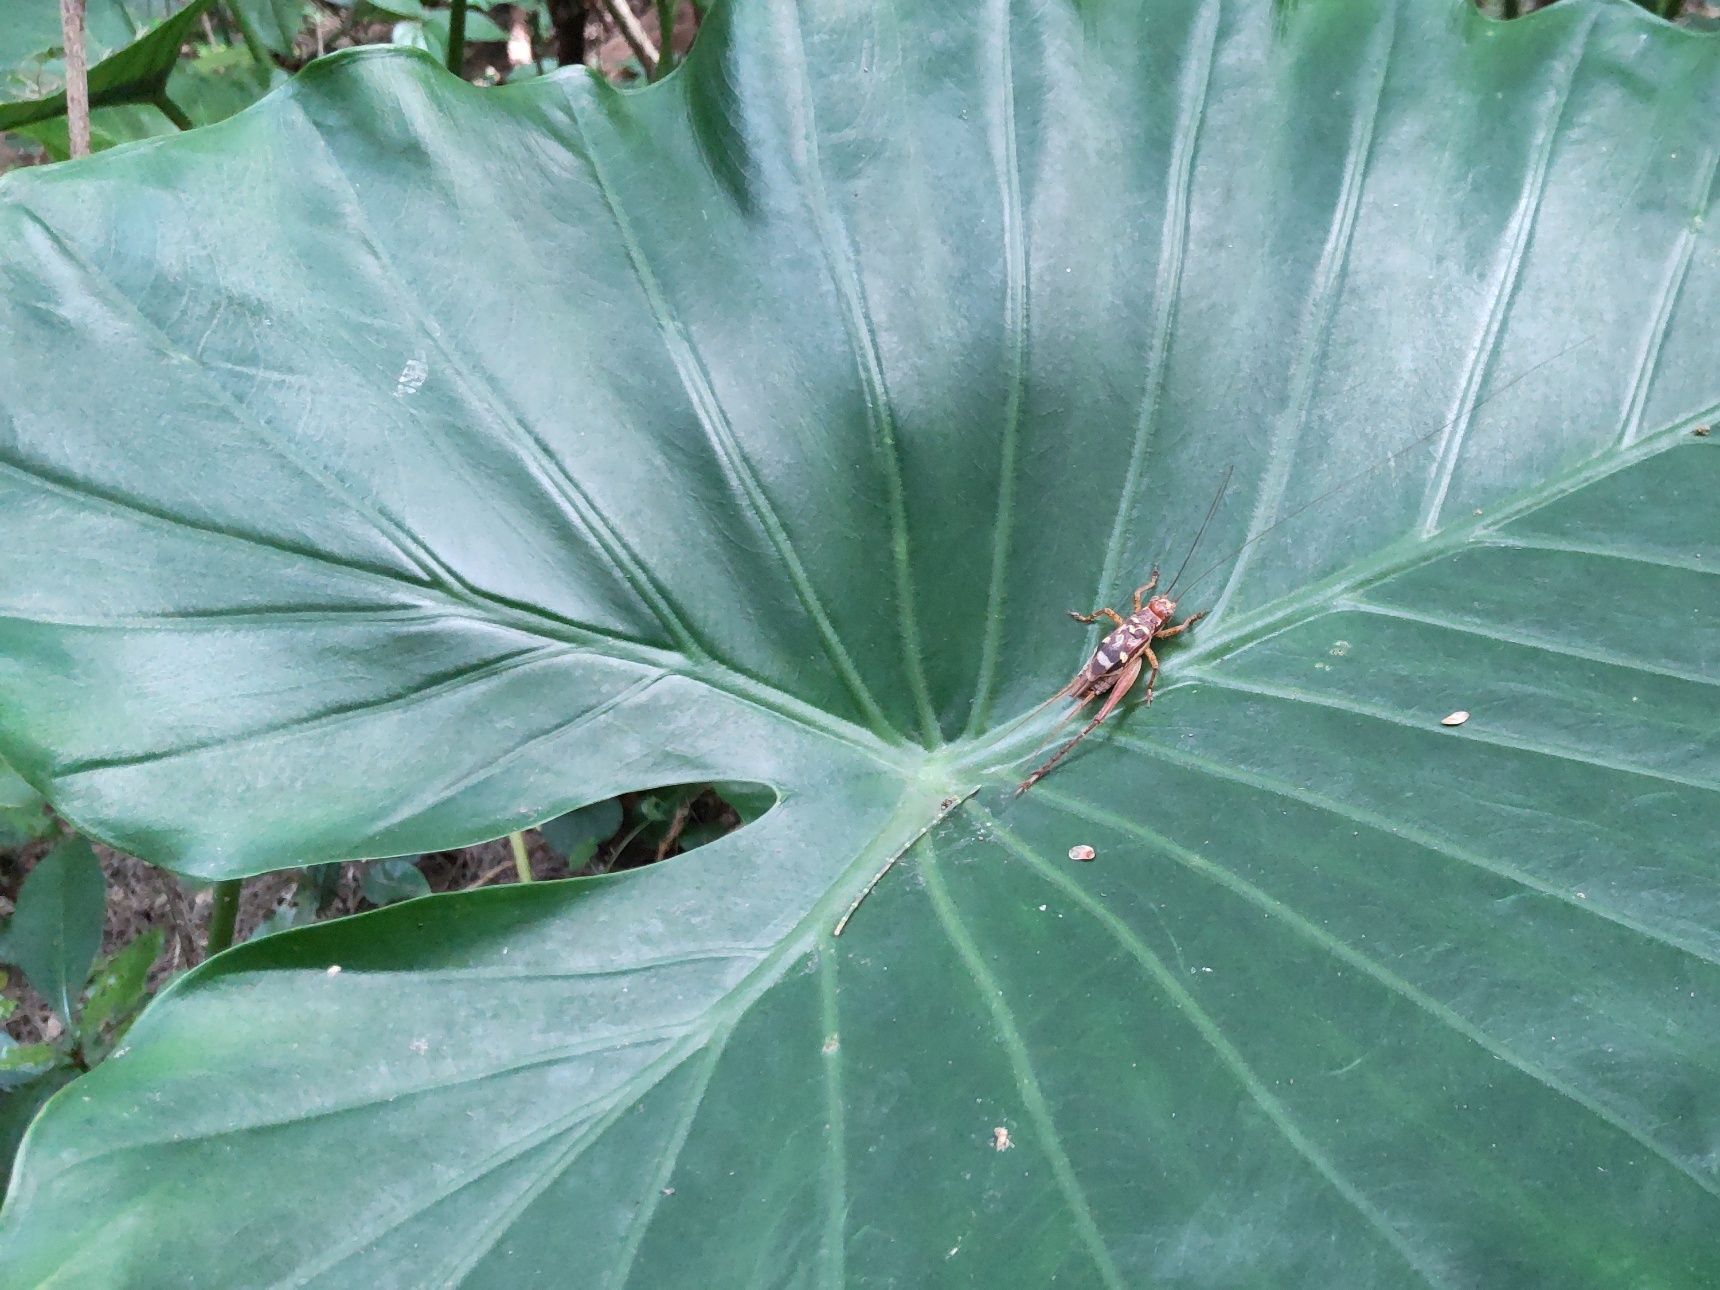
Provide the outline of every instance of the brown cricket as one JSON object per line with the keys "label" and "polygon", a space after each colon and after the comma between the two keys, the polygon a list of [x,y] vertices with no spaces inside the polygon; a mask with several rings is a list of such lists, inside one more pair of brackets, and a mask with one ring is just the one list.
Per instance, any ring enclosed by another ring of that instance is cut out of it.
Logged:
{"label": "brown cricket", "polygon": [[[1158,570],[1133,593],[1132,613],[1126,618],[1110,607],[1102,607],[1089,614],[1069,611],[1075,620],[1088,624],[1104,616],[1116,624],[1088,661],[1067,684],[1033,711],[1069,698],[1077,704],[1053,728],[1053,732],[1093,700],[1105,697],[1100,710],[1075,737],[1020,783],[1015,794],[1019,796],[1050,772],[1068,753],[1107,718],[1138,680],[1144,662],[1150,669],[1144,699],[1150,704],[1160,667],[1152,642],[1179,635],[1207,614],[1202,610],[1170,626],[1178,602],[1171,596],[1225,494],[1232,471],[1227,469],[1211,504],[1167,592],[1142,601],[1157,586]],[[1451,429],[1461,415],[1473,416],[1476,410],[1551,363],[1587,343],[1587,335],[1522,371],[1477,402],[1473,408],[1436,426],[1275,520],[1205,569],[1188,585],[1191,591],[1227,561],[1314,506]],[[1692,434],[1704,435],[1708,427],[1697,427]]]}
{"label": "brown cricket", "polygon": [[1149,668],[1144,700],[1150,704],[1161,665],[1151,643],[1178,635],[1206,615],[1200,611],[1173,625],[1168,625],[1176,610],[1176,601],[1168,595],[1155,595],[1143,602],[1143,598],[1157,586],[1158,572],[1154,570],[1151,579],[1133,592],[1131,614],[1126,618],[1110,607],[1101,607],[1088,614],[1069,611],[1072,618],[1089,624],[1104,616],[1117,624],[1103,639],[1090,659],[1048,703],[1071,697],[1077,702],[1069,717],[1093,700],[1105,695],[1101,708],[1085,728],[1017,786],[1017,795],[1024,792],[1054,768],[1068,753],[1109,716],[1138,680],[1144,664]]}
{"label": "brown cricket", "polygon": [[1178,602],[1170,596],[1221,502],[1232,472],[1227,469],[1207,512],[1167,592],[1144,599],[1158,586],[1159,572],[1156,567],[1147,581],[1132,593],[1132,611],[1126,618],[1112,607],[1101,606],[1090,613],[1068,611],[1071,618],[1089,625],[1104,616],[1116,625],[1101,641],[1092,656],[1070,681],[1040,707],[1065,699],[1074,699],[1077,705],[1058,723],[1059,727],[1089,702],[1104,696],[1103,706],[1084,728],[1017,786],[1018,797],[1050,772],[1068,753],[1105,720],[1136,683],[1145,664],[1148,670],[1144,699],[1150,705],[1161,666],[1152,642],[1177,636],[1205,616],[1204,609],[1172,625]]}

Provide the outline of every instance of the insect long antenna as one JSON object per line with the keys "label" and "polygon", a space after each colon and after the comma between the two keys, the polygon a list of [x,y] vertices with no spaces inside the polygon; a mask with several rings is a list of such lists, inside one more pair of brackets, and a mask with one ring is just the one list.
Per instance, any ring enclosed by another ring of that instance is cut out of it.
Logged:
{"label": "insect long antenna", "polygon": [[[1190,592],[1212,574],[1243,551],[1308,510],[1419,447],[1448,430],[1465,414],[1460,412],[1450,419],[1369,465],[1289,512],[1231,550],[1200,573],[1190,585]],[[1527,368],[1471,407],[1467,415],[1472,415],[1488,402],[1504,393],[1542,368],[1587,343],[1590,338],[1586,336]]]}
{"label": "insect long antenna", "polygon": [[1195,551],[1198,547],[1223,497],[1234,470],[1234,464],[1227,467],[1206,513],[1191,542],[1190,546],[1164,594],[1169,595],[1175,588]]}

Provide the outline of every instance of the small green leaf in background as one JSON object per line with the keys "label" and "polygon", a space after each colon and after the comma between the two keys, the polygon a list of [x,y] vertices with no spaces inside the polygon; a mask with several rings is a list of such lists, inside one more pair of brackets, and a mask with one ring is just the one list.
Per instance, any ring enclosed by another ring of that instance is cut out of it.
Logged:
{"label": "small green leaf in background", "polygon": [[[184,42],[213,0],[192,0],[179,9],[163,0],[91,0],[87,10],[90,104],[92,109],[115,105],[153,103],[163,94]],[[10,130],[64,115],[63,66],[56,47],[28,48],[41,45],[44,28],[30,28],[28,40],[3,42],[13,63],[0,67],[0,130]]]}
{"label": "small green leaf in background", "polygon": [[611,798],[576,810],[550,820],[539,827],[539,832],[550,849],[563,859],[571,870],[577,870],[591,859],[600,843],[613,836],[621,828],[623,813],[619,799]]}
{"label": "small green leaf in background", "polygon": [[100,865],[88,841],[76,835],[58,844],[41,859],[25,880],[6,934],[7,959],[21,969],[28,981],[68,1025],[101,942],[106,890]]}
{"label": "small green leaf in background", "polygon": [[291,898],[264,918],[247,939],[255,940],[296,927],[305,926],[316,922],[321,910],[338,894],[342,865],[331,862],[308,866],[300,872]]}
{"label": "small green leaf in background", "polygon": [[45,835],[53,826],[53,819],[43,798],[20,776],[4,763],[0,761],[0,847],[17,846]]}
{"label": "small green leaf in background", "polygon": [[361,875],[361,892],[366,900],[379,907],[430,894],[429,883],[417,866],[418,856],[404,856],[369,862],[363,865]]}
{"label": "small green leaf in background", "polygon": [[305,24],[309,7],[304,0],[229,0],[238,19],[249,26],[266,48],[277,54],[287,55],[293,52],[296,37]]}
{"label": "small green leaf in background", "polygon": [[21,1044],[10,1035],[0,1032],[0,1091],[10,1091],[36,1078],[63,1060],[63,1055],[50,1043]]}
{"label": "small green leaf in background", "polygon": [[106,1023],[113,1021],[122,1026],[143,1001],[147,987],[148,972],[161,952],[164,937],[159,929],[150,929],[110,956],[92,975],[92,981],[80,1020],[80,1031],[86,1039],[95,1035]]}
{"label": "small green leaf in background", "polygon": [[[228,118],[257,100],[269,88],[268,77],[243,46],[197,45],[189,56],[178,60],[167,83],[167,99],[197,127]],[[95,109],[91,117],[92,151],[98,152],[121,143],[176,133],[179,129],[155,104],[135,103]],[[36,141],[56,161],[69,156],[66,118],[60,116],[18,129],[15,133]]]}

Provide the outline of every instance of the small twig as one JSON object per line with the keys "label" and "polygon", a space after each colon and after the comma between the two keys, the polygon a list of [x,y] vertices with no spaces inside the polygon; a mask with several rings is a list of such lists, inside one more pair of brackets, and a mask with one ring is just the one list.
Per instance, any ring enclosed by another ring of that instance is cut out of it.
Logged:
{"label": "small twig", "polygon": [[896,863],[938,824],[961,805],[975,795],[980,790],[977,786],[959,797],[946,798],[933,818],[890,857],[859,893],[832,930],[832,937],[839,937],[862,903]]}
{"label": "small twig", "polygon": [[659,53],[632,12],[626,0],[599,0],[604,10],[614,22],[624,39],[640,62],[649,79],[655,79],[659,58]]}
{"label": "small twig", "polygon": [[85,0],[60,0],[60,7],[65,58],[65,85],[69,138],[69,155],[73,158],[88,156],[90,152],[91,131],[85,22]]}
{"label": "small twig", "polygon": [[468,885],[464,890],[472,890],[486,885],[495,879],[515,869],[514,862],[511,858],[486,871]]}
{"label": "small twig", "polygon": [[533,882],[533,877],[523,832],[516,831],[509,834],[508,838],[512,854],[512,861],[519,881],[523,883]]}
{"label": "small twig", "polygon": [[668,829],[656,848],[654,860],[659,862],[665,859],[678,840],[691,814],[692,804],[689,800],[678,806],[672,816]]}

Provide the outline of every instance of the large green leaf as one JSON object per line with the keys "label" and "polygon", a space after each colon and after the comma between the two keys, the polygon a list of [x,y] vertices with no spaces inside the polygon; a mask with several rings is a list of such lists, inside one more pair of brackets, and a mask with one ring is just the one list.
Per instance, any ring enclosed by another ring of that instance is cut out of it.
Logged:
{"label": "large green leaf", "polygon": [[[90,0],[86,12],[89,95],[92,108],[156,102],[165,91],[180,50],[214,0]],[[18,0],[18,14],[8,13],[0,31],[0,130],[11,130],[63,116],[66,111],[62,39],[57,0]]]}
{"label": "large green leaf", "polygon": [[[404,1285],[1712,1286],[1720,1277],[1720,1023],[1714,442],[1692,434],[1720,405],[1710,326],[1720,293],[1713,225],[1720,48],[1616,4],[1570,2],[1508,26],[1423,0],[1248,2],[743,0],[714,14],[686,71],[634,96],[575,74],[484,93],[405,53],[360,52],[318,64],[260,107],[190,138],[5,181],[0,370],[0,743],[79,827],[200,876],[455,846],[657,784],[751,780],[781,794],[763,818],[676,861],[613,877],[433,898],[244,945],[181,981],[30,1132],[0,1229],[8,1282]],[[1048,716],[1013,726],[1093,645],[1062,613],[1112,601],[1184,547],[1227,468],[1236,472],[1184,588],[1213,614],[1167,651],[1164,685],[1024,798],[1009,795]],[[480,275],[449,255],[479,228],[498,254]],[[1307,502],[1449,422],[1345,492]],[[834,924],[897,854],[839,940]]]}

